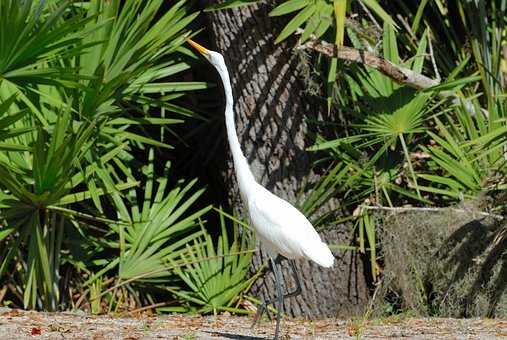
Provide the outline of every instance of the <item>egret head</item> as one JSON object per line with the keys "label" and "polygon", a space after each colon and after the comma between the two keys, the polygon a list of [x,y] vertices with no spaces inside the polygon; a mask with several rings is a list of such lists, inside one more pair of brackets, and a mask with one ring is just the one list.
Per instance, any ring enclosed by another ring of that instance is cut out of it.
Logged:
{"label": "egret head", "polygon": [[195,42],[190,39],[187,39],[187,42],[195,49],[199,52],[213,65],[217,68],[221,69],[224,64],[224,60],[223,56],[219,53],[214,51],[209,50],[199,44]]}

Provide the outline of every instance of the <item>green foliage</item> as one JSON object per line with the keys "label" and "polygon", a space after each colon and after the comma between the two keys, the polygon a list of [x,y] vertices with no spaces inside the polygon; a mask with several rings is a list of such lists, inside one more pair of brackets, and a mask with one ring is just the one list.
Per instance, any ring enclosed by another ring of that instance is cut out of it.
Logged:
{"label": "green foliage", "polygon": [[[299,28],[303,30],[299,40],[300,44],[306,42],[310,37],[323,38],[333,41],[336,46],[342,46],[344,42],[346,19],[347,12],[350,10],[351,0],[287,0],[271,11],[270,16],[294,15],[277,37],[276,42],[280,42],[295,34]],[[327,94],[328,110],[331,110],[332,96],[333,85],[337,76],[338,58],[331,58],[327,70],[327,85],[326,90]],[[395,22],[382,8],[376,0],[369,0],[361,2],[367,6],[381,18],[386,24],[392,28],[396,26]]]}
{"label": "green foliage", "polygon": [[[409,19],[408,24],[396,34],[392,26],[384,24],[381,44],[373,45],[370,40],[361,38],[358,27],[348,27],[350,43],[356,48],[373,51],[380,46],[384,58],[395,64],[418,73],[445,77],[441,85],[418,91],[396,83],[376,70],[367,67],[352,65],[342,69],[338,78],[332,78],[334,89],[334,106],[345,123],[343,130],[335,129],[336,138],[317,136],[315,145],[309,149],[323,155],[319,164],[329,164],[327,175],[317,184],[315,192],[309,197],[311,211],[316,211],[324,202],[321,197],[343,196],[343,207],[351,214],[347,219],[356,220],[353,231],[357,237],[357,250],[371,253],[372,273],[376,278],[378,264],[377,224],[366,206],[397,207],[408,205],[419,207],[444,207],[479,200],[482,209],[503,212],[505,208],[504,196],[506,171],[505,150],[507,141],[505,123],[505,74],[502,70],[502,45],[506,43],[502,35],[505,30],[505,18],[497,13],[506,7],[506,1],[484,2],[457,2],[459,15],[447,21],[446,16],[451,9],[441,2],[422,2],[416,7],[400,2],[383,7],[393,17],[400,11]],[[430,8],[437,15],[435,19],[425,15]],[[468,41],[473,56],[467,57],[467,45],[462,42]],[[441,46],[434,56],[432,45]],[[457,34],[461,29],[466,33],[464,37]],[[505,238],[499,233],[497,243]],[[318,223],[330,221],[322,218]]]}
{"label": "green foliage", "polygon": [[0,276],[5,274],[19,244],[28,243],[28,256],[26,276],[27,280],[24,296],[24,307],[34,307],[38,292],[42,292],[41,303],[46,309],[55,309],[59,299],[57,282],[58,278],[59,255],[62,242],[62,234],[64,226],[64,218],[52,207],[73,203],[79,200],[79,194],[70,195],[70,191],[76,191],[79,181],[72,182],[73,177],[80,174],[80,163],[93,141],[93,124],[83,124],[74,131],[70,124],[70,111],[66,110],[60,114],[50,133],[40,126],[31,134],[33,140],[31,149],[22,153],[5,152],[0,159],[0,186],[5,190],[1,201],[2,215],[6,225],[18,234],[14,241],[13,246],[5,248],[0,269]]}
{"label": "green foliage", "polygon": [[[155,177],[153,159],[154,151],[150,149],[150,163],[144,171],[146,177],[144,191],[144,197],[137,197],[136,190],[131,190],[123,202],[118,192],[113,193],[112,198],[117,204],[120,221],[128,221],[127,225],[120,224],[112,226],[120,239],[119,279],[141,278],[145,279],[163,277],[171,274],[166,267],[167,263],[179,258],[186,244],[199,237],[203,231],[191,231],[196,224],[198,219],[210,209],[210,207],[204,208],[186,216],[187,211],[203,193],[204,188],[190,194],[196,183],[196,179],[185,185],[182,181],[172,188],[168,194],[165,193],[169,176],[169,164],[166,165],[166,170],[163,176],[157,179],[158,188],[154,192],[154,181]],[[130,206],[131,214],[127,213],[127,206]],[[144,202],[140,207],[138,202]]]}
{"label": "green foliage", "polygon": [[[339,46],[343,39],[343,35],[345,24],[345,18],[347,11],[350,7],[350,1],[346,0],[285,0],[270,12],[270,16],[275,17],[289,15],[293,16],[277,37],[276,42],[280,42],[295,34],[298,29],[304,27],[304,31],[301,36],[301,41],[304,42],[312,35],[319,38],[331,31],[336,30],[337,34],[340,38],[336,42]],[[363,3],[382,19],[390,25],[397,27],[395,22],[376,0],[363,0]],[[207,10],[215,10],[238,7],[258,3],[260,0],[227,0],[220,4],[211,5]],[[332,24],[336,24],[336,27]]]}
{"label": "green foliage", "polygon": [[[336,38],[335,43],[339,46],[343,44],[343,40],[345,21],[347,10],[350,6],[349,1],[345,0],[289,0],[284,2],[271,11],[270,16],[295,15],[293,17],[278,36],[276,40],[279,43],[295,33],[297,29],[304,25],[304,30],[301,37],[301,42],[305,41],[312,35],[319,38],[325,35],[329,30],[333,30],[333,23],[335,23]],[[367,6],[377,14],[383,20],[391,25],[396,26],[395,22],[390,17],[375,0],[362,1]]]}
{"label": "green foliage", "polygon": [[[8,297],[14,306],[52,310],[85,305],[94,313],[123,310],[126,305],[137,307],[154,303],[157,299],[177,296],[178,288],[165,289],[179,279],[171,264],[184,265],[186,259],[203,246],[205,232],[202,218],[211,208],[199,206],[198,202],[204,191],[195,180],[177,180],[171,176],[169,165],[156,161],[156,150],[172,149],[170,137],[162,132],[169,125],[199,117],[178,102],[189,91],[207,88],[207,83],[180,81],[180,74],[191,67],[185,58],[188,52],[182,45],[189,34],[185,29],[198,13],[189,13],[187,1],[179,1],[167,7],[162,0],[132,1],[128,2],[97,0],[87,2],[53,1],[0,1],[0,48],[0,279],[9,281],[14,293]],[[233,289],[216,307],[233,299],[240,292]],[[160,126],[161,133],[148,135],[143,127]],[[250,259],[242,256],[241,261],[233,267],[243,270]],[[79,289],[82,293],[77,301],[65,292]],[[220,248],[241,252],[244,244],[233,243],[232,248]],[[148,162],[139,156],[139,150],[148,152]],[[233,282],[243,285],[244,274]]]}
{"label": "green foliage", "polygon": [[[346,194],[346,205],[356,205],[376,194],[375,202],[381,203],[384,199],[390,206],[397,195],[423,200],[419,192],[410,150],[419,143],[418,138],[420,134],[425,132],[424,123],[430,116],[428,106],[431,97],[428,93],[415,91],[401,86],[374,69],[367,69],[345,78],[352,98],[357,98],[354,115],[348,136],[326,141],[322,140],[309,149],[312,151],[329,150],[333,158],[339,161],[340,167],[347,175],[340,173],[344,177],[340,187]],[[396,40],[390,27],[386,25],[384,32],[384,41],[389,42],[384,47],[384,57],[394,63],[399,62]],[[416,189],[415,193],[405,188],[408,184]],[[415,61],[412,66],[414,70],[421,65]],[[420,43],[424,47],[425,43]]]}
{"label": "green foliage", "polygon": [[[237,222],[233,220],[232,228],[227,227],[224,213],[220,213],[221,229],[221,235],[215,245],[210,235],[204,232],[204,225],[200,224],[204,234],[192,245],[187,244],[187,253],[183,256],[185,263],[184,267],[175,271],[189,288],[189,292],[185,290],[173,291],[178,296],[189,304],[185,311],[200,313],[212,313],[216,314],[221,311],[230,311],[236,313],[247,313],[247,311],[238,307],[240,295],[248,290],[259,275],[259,273],[247,279],[255,245],[255,240],[249,237],[245,231],[241,231]],[[227,229],[233,229],[232,244],[229,238]],[[175,309],[165,308],[171,311]]]}

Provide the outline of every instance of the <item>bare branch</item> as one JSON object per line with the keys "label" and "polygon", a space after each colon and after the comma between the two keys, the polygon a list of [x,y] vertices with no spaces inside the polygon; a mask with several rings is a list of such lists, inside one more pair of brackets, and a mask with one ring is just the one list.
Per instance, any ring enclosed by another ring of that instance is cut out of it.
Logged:
{"label": "bare branch", "polygon": [[425,89],[439,84],[439,81],[430,78],[403,67],[396,65],[385,59],[377,56],[372,53],[345,46],[340,47],[323,41],[312,39],[307,42],[298,48],[303,49],[308,48],[330,57],[335,57],[339,59],[346,60],[366,65],[376,69],[383,74],[389,77],[400,84],[406,85],[416,89]]}
{"label": "bare branch", "polygon": [[361,205],[361,209],[372,210],[379,210],[397,212],[397,213],[414,211],[425,212],[444,212],[448,211],[460,213],[471,213],[472,215],[476,215],[480,216],[489,217],[500,220],[504,220],[504,216],[496,214],[480,211],[462,209],[445,207],[446,208],[430,207],[389,207],[379,206]]}
{"label": "bare branch", "polygon": [[[313,35],[309,41],[295,48],[300,49],[310,49],[329,57],[335,57],[342,60],[346,60],[362,64],[373,68],[402,85],[408,86],[418,90],[429,88],[440,84],[440,79],[433,79],[404,67],[395,64],[370,52],[344,46],[338,47],[334,44],[318,40]],[[477,114],[476,110],[472,102],[466,98],[462,98],[450,91],[441,91],[438,95],[442,98],[449,98],[453,104],[457,105],[461,103],[469,114],[473,116]],[[480,111],[485,117],[489,117],[489,112],[481,107]],[[303,30],[299,29],[295,34],[302,34]],[[437,76],[439,77],[438,71]]]}

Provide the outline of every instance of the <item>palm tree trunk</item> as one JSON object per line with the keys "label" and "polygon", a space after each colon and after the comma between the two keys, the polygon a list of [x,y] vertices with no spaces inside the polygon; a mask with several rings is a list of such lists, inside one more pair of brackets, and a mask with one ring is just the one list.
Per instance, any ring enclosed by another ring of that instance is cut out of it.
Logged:
{"label": "palm tree trunk", "polygon": [[[295,41],[275,45],[274,40],[283,27],[282,20],[268,17],[271,5],[261,4],[229,10],[208,13],[208,32],[216,50],[223,53],[230,72],[235,100],[236,124],[240,142],[256,179],[274,193],[293,203],[305,182],[314,182],[319,177],[311,171],[311,155],[304,150],[310,145],[306,120],[309,116],[320,117],[326,113],[325,103],[317,101],[305,92],[305,84],[298,76],[298,56],[291,51]],[[299,261],[297,264],[302,277],[302,295],[295,299],[288,299],[285,303],[285,311],[294,316],[320,317],[347,316],[360,313],[366,304],[368,295],[361,262],[356,254],[339,252],[333,269],[324,269],[308,261]],[[343,244],[349,243],[349,227],[338,225],[321,234],[328,243]],[[262,298],[273,298],[275,294],[273,274],[269,274],[254,285],[253,293]],[[225,181],[229,184],[230,200],[235,207],[242,206],[235,181],[232,162],[230,157]],[[283,274],[286,291],[294,287],[289,264],[284,262]],[[261,249],[254,261],[254,270],[265,261],[265,254]]]}

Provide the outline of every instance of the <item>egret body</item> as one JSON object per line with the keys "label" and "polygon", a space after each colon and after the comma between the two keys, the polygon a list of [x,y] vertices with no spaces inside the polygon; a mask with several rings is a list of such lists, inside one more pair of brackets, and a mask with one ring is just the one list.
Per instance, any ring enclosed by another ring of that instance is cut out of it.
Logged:
{"label": "egret body", "polygon": [[[222,81],[225,95],[225,118],[228,141],[230,146],[239,189],[243,202],[248,211],[251,224],[259,240],[270,253],[272,266],[275,276],[275,284],[277,288],[278,311],[275,338],[278,338],[281,313],[283,306],[283,295],[281,291],[281,272],[273,260],[278,254],[290,260],[296,277],[296,281],[299,287],[299,280],[293,260],[304,258],[309,259],[324,267],[331,267],[334,263],[334,257],[326,244],[322,240],[312,225],[304,215],[291,204],[270,192],[256,181],[243,153],[236,132],[234,117],[232,89],[228,71],[223,57],[220,53],[211,51],[188,39],[189,43],[207,59],[216,69]],[[300,286],[295,292],[285,295],[294,296],[300,292]],[[261,315],[257,314],[256,319]],[[261,314],[264,307],[261,308]]]}

